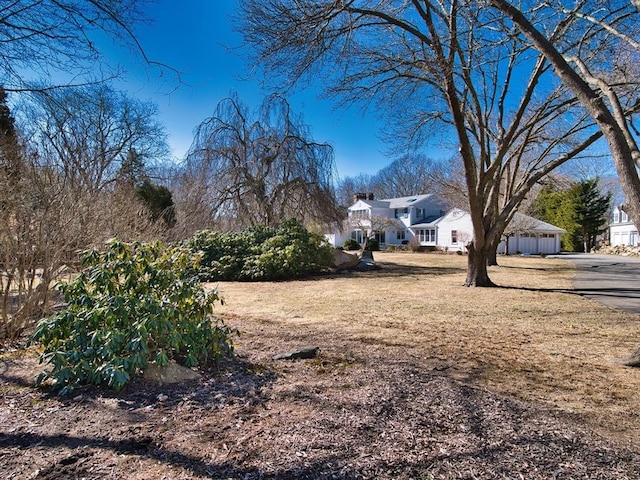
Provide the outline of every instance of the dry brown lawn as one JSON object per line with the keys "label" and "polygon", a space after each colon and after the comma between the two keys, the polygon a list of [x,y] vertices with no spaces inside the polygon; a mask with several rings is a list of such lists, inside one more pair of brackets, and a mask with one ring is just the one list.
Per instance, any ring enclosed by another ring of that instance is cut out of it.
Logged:
{"label": "dry brown lawn", "polygon": [[[634,352],[640,344],[640,316],[611,309],[571,292],[574,270],[572,264],[564,260],[533,257],[500,257],[498,267],[490,267],[490,277],[500,288],[467,288],[462,286],[466,271],[466,257],[455,255],[378,252],[375,256],[382,269],[378,272],[341,274],[295,282],[267,283],[221,283],[217,286],[226,303],[217,310],[231,324],[238,324],[253,339],[250,348],[262,347],[253,337],[261,330],[279,330],[282,335],[282,349],[309,344],[318,345],[328,355],[340,355],[342,347],[356,342],[387,350],[390,358],[399,354],[428,370],[443,371],[456,379],[522,400],[541,402],[578,415],[597,431],[606,436],[639,444],[637,433],[640,429],[640,369],[623,367],[615,361]],[[273,354],[274,345],[268,345],[262,354],[265,360]],[[236,343],[240,352],[244,346],[242,335]]]}

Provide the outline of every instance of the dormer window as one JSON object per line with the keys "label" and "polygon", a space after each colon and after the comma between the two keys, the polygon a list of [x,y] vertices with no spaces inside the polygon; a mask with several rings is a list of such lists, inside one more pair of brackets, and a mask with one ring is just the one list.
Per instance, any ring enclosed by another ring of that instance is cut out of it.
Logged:
{"label": "dormer window", "polygon": [[395,210],[394,208],[394,218],[405,218],[408,216],[408,212],[409,212],[408,208],[404,208],[400,209],[396,208]]}

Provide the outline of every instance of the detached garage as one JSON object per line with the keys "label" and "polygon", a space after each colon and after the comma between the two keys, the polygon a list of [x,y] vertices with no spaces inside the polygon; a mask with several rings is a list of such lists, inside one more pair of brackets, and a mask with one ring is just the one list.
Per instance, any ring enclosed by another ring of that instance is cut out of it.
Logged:
{"label": "detached garage", "polygon": [[555,254],[560,252],[561,248],[561,236],[567,232],[563,229],[537,219],[521,214],[516,213],[513,220],[510,230],[512,234],[505,238],[498,248],[498,253],[518,254],[516,253],[529,254]]}

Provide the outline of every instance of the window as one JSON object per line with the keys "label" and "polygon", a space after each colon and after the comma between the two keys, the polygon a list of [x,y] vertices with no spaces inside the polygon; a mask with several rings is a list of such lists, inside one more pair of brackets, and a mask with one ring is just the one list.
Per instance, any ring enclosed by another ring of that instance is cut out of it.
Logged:
{"label": "window", "polygon": [[453,244],[457,244],[458,242],[458,234],[457,230],[452,230],[451,233],[451,243]]}
{"label": "window", "polygon": [[396,208],[395,210],[394,208],[394,217],[397,218],[404,218],[408,217],[409,210],[408,208],[404,208],[400,209]]}
{"label": "window", "polygon": [[369,210],[365,209],[361,209],[363,210],[355,210],[351,211],[350,216],[353,218],[360,219],[364,219],[369,218]]}
{"label": "window", "polygon": [[555,234],[548,233],[545,233],[541,234],[541,237],[544,238],[554,238],[555,236]]}
{"label": "window", "polygon": [[416,236],[421,243],[436,243],[436,234],[435,229],[416,229]]}
{"label": "window", "polygon": [[354,230],[351,235],[351,236],[354,240],[360,244],[364,243],[363,242],[364,237],[363,232],[362,230]]}
{"label": "window", "polygon": [[403,230],[397,230],[396,233],[396,239],[399,240],[405,240],[405,231]]}
{"label": "window", "polygon": [[618,211],[615,211],[614,214],[614,223],[619,223],[620,221],[620,215]]}

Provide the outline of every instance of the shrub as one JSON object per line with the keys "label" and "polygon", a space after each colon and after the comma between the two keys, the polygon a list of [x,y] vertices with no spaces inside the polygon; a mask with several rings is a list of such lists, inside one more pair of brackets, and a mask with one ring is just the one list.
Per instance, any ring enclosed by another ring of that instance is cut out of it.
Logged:
{"label": "shrub", "polygon": [[343,245],[343,249],[346,250],[351,251],[358,250],[360,249],[360,245],[356,240],[352,238],[349,238],[344,241]]}
{"label": "shrub", "polygon": [[409,244],[409,248],[414,252],[418,252],[422,251],[422,246],[421,246],[419,238],[415,236],[414,236],[410,239]]}
{"label": "shrub", "polygon": [[255,246],[259,237],[253,230],[245,235],[237,233],[226,233],[211,231],[202,231],[197,233],[185,244],[189,250],[200,255],[201,259],[197,273],[202,281],[217,280],[233,280],[239,277],[244,265],[244,259],[254,254]]}
{"label": "shrub", "polygon": [[44,349],[39,362],[51,365],[51,370],[41,373],[36,380],[37,386],[52,380],[54,389],[65,395],[81,384],[105,384],[118,391],[151,362],[164,367],[171,358],[186,366],[193,366],[231,354],[233,350],[231,337],[235,332],[220,321],[213,322],[210,317],[215,301],[222,301],[215,292],[206,293],[193,273],[195,259],[188,250],[180,248],[165,248],[161,243],[145,244],[141,243],[127,244],[112,239],[105,252],[89,251],[84,253],[82,263],[85,269],[74,281],[59,286],[67,304],[65,309],[40,322],[30,341],[42,343]]}
{"label": "shrub", "polygon": [[262,281],[291,279],[323,271],[331,266],[333,261],[333,249],[321,235],[309,232],[298,220],[292,219],[284,222],[276,229],[261,227],[254,227],[239,233],[200,232],[187,242],[187,247],[194,252],[201,252],[203,257],[198,273],[202,281]]}

